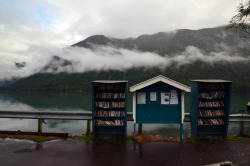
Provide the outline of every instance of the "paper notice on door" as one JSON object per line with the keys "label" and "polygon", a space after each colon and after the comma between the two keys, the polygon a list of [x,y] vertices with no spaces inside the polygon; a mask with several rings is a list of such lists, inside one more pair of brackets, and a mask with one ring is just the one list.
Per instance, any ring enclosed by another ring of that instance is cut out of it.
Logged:
{"label": "paper notice on door", "polygon": [[137,104],[146,104],[146,92],[137,92]]}
{"label": "paper notice on door", "polygon": [[157,101],[157,97],[156,92],[150,92],[150,101]]}
{"label": "paper notice on door", "polygon": [[174,105],[178,104],[178,98],[170,98],[170,105]]}
{"label": "paper notice on door", "polygon": [[170,101],[169,102],[170,97],[170,93],[164,92],[162,92],[161,95],[161,104],[168,105]]}
{"label": "paper notice on door", "polygon": [[171,90],[171,98],[178,98],[178,95],[176,90]]}

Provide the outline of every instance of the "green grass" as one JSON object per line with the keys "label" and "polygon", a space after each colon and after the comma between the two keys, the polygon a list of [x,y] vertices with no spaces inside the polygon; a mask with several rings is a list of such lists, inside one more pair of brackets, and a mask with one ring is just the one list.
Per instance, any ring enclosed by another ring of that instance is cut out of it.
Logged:
{"label": "green grass", "polygon": [[72,139],[78,139],[87,141],[91,141],[92,139],[92,135],[87,135],[89,136],[84,135],[76,136],[78,135],[74,136],[71,136]]}
{"label": "green grass", "polygon": [[190,137],[189,142],[193,144],[198,144],[199,142],[192,138],[191,139]]}
{"label": "green grass", "polygon": [[4,138],[3,139],[7,138],[7,135],[5,134],[0,134],[0,138]]}
{"label": "green grass", "polygon": [[247,140],[249,141],[250,139],[249,137],[240,137],[236,135],[230,135],[229,137],[228,135],[228,140],[236,141],[240,141]]}
{"label": "green grass", "polygon": [[127,135],[126,137],[126,141],[129,142],[132,140],[133,136],[131,135]]}

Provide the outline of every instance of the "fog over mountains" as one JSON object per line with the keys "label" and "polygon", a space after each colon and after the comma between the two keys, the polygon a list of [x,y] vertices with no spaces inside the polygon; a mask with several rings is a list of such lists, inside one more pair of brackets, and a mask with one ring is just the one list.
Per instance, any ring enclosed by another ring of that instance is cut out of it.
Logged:
{"label": "fog over mountains", "polygon": [[[62,49],[55,49],[51,48],[43,52],[43,60],[36,69],[36,62],[31,63],[22,61],[13,64],[12,78],[20,78],[12,84],[4,87],[4,89],[41,90],[90,90],[92,80],[101,79],[128,79],[131,85],[160,74],[189,85],[189,79],[215,78],[222,79],[226,79],[234,81],[234,89],[249,90],[250,78],[250,64],[249,60],[250,54],[250,40],[240,38],[230,32],[225,30],[225,27],[209,28],[211,29],[191,30],[185,29],[169,32],[161,32],[151,35],[142,35],[136,38],[120,39],[110,38],[103,35],[95,35],[66,48]],[[2,75],[1,80],[10,80],[12,79]]]}

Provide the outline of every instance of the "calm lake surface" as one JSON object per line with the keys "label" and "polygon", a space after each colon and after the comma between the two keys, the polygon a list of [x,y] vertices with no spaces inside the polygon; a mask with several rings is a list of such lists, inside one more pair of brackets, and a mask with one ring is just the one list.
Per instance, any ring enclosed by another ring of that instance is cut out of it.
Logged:
{"label": "calm lake surface", "polygon": [[[0,110],[6,110],[45,111],[82,111],[91,112],[92,107],[91,102],[92,96],[91,92],[74,93],[62,92],[16,92],[14,93],[0,93]],[[86,121],[72,120],[45,120],[47,124],[43,124],[43,132],[67,132],[71,135],[82,134],[86,132]],[[10,119],[4,118],[0,120],[0,130],[12,130],[33,131],[37,131],[37,120],[17,119]],[[159,124],[153,124],[155,125],[147,124],[143,124],[143,133],[159,134],[165,137],[168,136],[179,136],[179,125]],[[241,109],[246,110],[246,105],[250,100],[250,92],[232,92],[231,105],[231,114],[237,114]],[[238,123],[230,123],[229,128],[229,134],[237,134],[238,130]],[[184,123],[184,137],[189,137],[191,132],[190,123]],[[132,95],[128,92],[128,112],[132,112]],[[189,112],[189,94],[185,94],[185,112]],[[133,122],[128,122],[128,127],[127,129],[128,133],[133,133]],[[247,122],[245,128],[245,133],[250,135],[250,126]]]}

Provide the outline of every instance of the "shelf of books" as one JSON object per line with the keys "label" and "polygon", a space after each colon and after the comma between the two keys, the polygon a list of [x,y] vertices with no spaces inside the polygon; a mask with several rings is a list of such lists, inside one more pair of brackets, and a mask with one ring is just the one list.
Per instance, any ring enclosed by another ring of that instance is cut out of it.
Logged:
{"label": "shelf of books", "polygon": [[93,97],[92,110],[92,128],[93,138],[100,137],[122,137],[126,140],[127,126],[127,109],[126,105],[127,97],[127,81],[110,81],[103,80],[99,81],[93,81],[92,84]]}
{"label": "shelf of books", "polygon": [[214,136],[220,136],[227,137],[228,125],[228,121],[230,112],[230,108],[231,90],[232,82],[224,80],[192,80],[191,83],[190,106],[191,118],[191,134],[193,138],[199,137]]}

